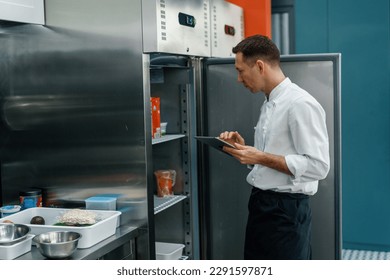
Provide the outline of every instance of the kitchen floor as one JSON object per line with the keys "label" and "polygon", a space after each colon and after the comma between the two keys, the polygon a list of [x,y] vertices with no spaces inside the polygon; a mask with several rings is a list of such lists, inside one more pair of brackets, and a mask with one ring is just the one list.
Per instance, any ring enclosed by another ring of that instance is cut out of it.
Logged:
{"label": "kitchen floor", "polygon": [[351,250],[343,249],[342,254],[342,259],[345,260],[390,260],[390,252],[369,251],[359,250]]}

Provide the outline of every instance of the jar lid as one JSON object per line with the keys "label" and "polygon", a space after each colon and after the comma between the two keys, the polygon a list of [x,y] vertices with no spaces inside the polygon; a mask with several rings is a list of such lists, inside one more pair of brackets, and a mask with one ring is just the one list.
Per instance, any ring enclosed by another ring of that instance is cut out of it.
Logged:
{"label": "jar lid", "polygon": [[37,189],[30,189],[28,190],[20,191],[19,194],[21,196],[31,196],[40,195],[42,194],[41,190]]}
{"label": "jar lid", "polygon": [[0,210],[2,213],[15,213],[19,211],[20,211],[21,207],[22,206],[16,205],[8,205],[1,207]]}

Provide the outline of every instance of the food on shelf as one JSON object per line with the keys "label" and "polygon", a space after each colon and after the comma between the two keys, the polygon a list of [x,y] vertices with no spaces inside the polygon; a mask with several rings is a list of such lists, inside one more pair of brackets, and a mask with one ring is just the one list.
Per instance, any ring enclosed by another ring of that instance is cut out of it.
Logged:
{"label": "food on shelf", "polygon": [[174,170],[156,170],[154,173],[156,177],[157,183],[157,196],[160,197],[171,196],[174,194],[173,189],[174,184],[175,186],[176,176],[176,171]]}

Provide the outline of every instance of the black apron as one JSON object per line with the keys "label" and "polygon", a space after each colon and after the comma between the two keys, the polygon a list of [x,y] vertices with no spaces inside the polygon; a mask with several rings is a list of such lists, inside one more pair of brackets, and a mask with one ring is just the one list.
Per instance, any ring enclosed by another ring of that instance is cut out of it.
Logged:
{"label": "black apron", "polygon": [[281,193],[272,191],[264,191],[254,187],[251,194],[248,205],[249,213],[246,231],[244,258],[254,260],[294,260],[311,259],[311,248],[310,244],[311,234],[311,212],[308,195],[300,194]]}

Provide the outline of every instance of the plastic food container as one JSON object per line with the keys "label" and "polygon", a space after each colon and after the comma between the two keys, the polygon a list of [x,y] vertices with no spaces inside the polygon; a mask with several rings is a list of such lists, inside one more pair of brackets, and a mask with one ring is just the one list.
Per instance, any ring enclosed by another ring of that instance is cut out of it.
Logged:
{"label": "plastic food container", "polygon": [[176,171],[174,170],[158,170],[154,172],[154,173],[156,177],[157,185],[157,196],[159,197],[170,196],[174,194],[173,189],[174,184],[175,186],[176,176]]}
{"label": "plastic food container", "polygon": [[156,259],[159,260],[175,260],[180,259],[183,253],[183,248],[186,246],[182,244],[171,243],[157,242],[155,243],[156,247]]}
{"label": "plastic food container", "polygon": [[16,205],[7,205],[0,208],[1,216],[2,217],[6,217],[12,214],[14,214],[20,211],[21,207],[22,206]]}
{"label": "plastic food container", "polygon": [[117,199],[114,197],[94,196],[85,200],[86,204],[86,209],[91,210],[116,210],[116,203]]}
{"label": "plastic food container", "polygon": [[139,220],[146,219],[147,217],[147,201],[144,199],[138,199],[120,200],[120,198],[117,202],[117,209],[122,212],[121,217],[121,223],[124,224],[134,220]]}
{"label": "plastic food container", "polygon": [[161,122],[160,127],[161,125],[161,134],[162,136],[166,135],[167,124],[169,123],[166,122]]}
{"label": "plastic food container", "polygon": [[26,238],[23,240],[14,244],[10,245],[0,245],[0,259],[3,260],[9,260],[14,259],[30,251],[31,249],[32,244],[32,240],[34,236],[33,234],[28,234]]}
{"label": "plastic food container", "polygon": [[28,189],[30,190],[25,190],[20,192],[19,194],[19,198],[21,207],[21,211],[22,210],[34,207],[42,207],[42,194],[41,190],[35,189]]}
{"label": "plastic food container", "polygon": [[[69,211],[73,209],[57,208],[35,207],[36,208],[30,208],[8,216],[5,218],[0,219],[0,223],[4,220],[10,220],[14,223],[21,224],[25,224],[29,226],[31,230],[30,233],[36,235],[51,231],[73,231],[81,234],[83,238],[79,239],[78,248],[88,248],[109,237],[115,234],[117,226],[119,226],[119,218],[122,212],[116,211],[88,210],[96,213],[99,218],[99,221],[92,225],[88,226],[69,226],[53,225],[59,222],[59,217],[63,215],[65,211]],[[45,225],[29,224],[32,217],[41,215],[45,220]]]}

